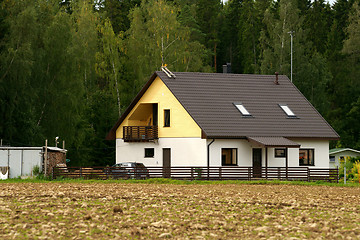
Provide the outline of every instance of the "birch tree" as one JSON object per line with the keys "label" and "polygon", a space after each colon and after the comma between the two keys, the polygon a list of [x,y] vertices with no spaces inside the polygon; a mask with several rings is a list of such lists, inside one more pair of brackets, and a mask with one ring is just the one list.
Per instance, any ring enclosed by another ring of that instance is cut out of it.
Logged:
{"label": "birch tree", "polygon": [[[147,1],[143,0],[140,6],[134,9],[130,15],[131,23],[130,28],[127,32],[126,50],[129,61],[128,69],[132,72],[136,79],[133,84],[134,94],[139,89],[155,70],[159,70],[162,65],[166,64],[171,71],[203,71],[208,69],[204,63],[204,59],[206,55],[205,47],[197,41],[193,41],[190,37],[193,32],[189,26],[182,26],[177,17],[179,10],[173,5],[162,0],[151,0]],[[184,16],[181,17],[184,21]]]}
{"label": "birch tree", "polygon": [[120,72],[123,67],[121,52],[123,52],[123,41],[121,35],[116,36],[114,32],[111,23],[107,18],[104,23],[104,24],[99,26],[99,32],[101,35],[101,51],[97,52],[96,57],[97,59],[96,70],[99,76],[105,79],[105,85],[116,97],[119,117],[121,114],[121,110],[122,106],[121,99],[121,89],[123,86],[121,85],[119,76]]}

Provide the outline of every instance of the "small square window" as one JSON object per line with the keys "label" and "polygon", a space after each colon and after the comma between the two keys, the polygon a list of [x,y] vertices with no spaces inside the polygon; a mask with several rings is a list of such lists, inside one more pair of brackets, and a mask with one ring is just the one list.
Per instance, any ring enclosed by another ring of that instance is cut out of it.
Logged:
{"label": "small square window", "polygon": [[235,148],[223,148],[222,151],[222,166],[237,166],[237,149]]}
{"label": "small square window", "polygon": [[282,158],[286,157],[286,149],[282,148],[275,148],[275,158]]}
{"label": "small square window", "polygon": [[145,158],[153,158],[154,156],[154,148],[145,148]]}
{"label": "small square window", "polygon": [[165,109],[164,112],[164,127],[170,127],[170,111],[169,109]]}
{"label": "small square window", "polygon": [[330,156],[330,162],[335,162],[335,156]]}

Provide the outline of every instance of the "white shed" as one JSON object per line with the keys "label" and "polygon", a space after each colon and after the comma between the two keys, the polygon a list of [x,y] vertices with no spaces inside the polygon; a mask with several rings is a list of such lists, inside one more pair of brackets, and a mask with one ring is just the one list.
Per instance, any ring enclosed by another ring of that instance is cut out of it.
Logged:
{"label": "white shed", "polygon": [[[44,157],[45,147],[18,147],[0,146],[0,170],[9,169],[9,172],[6,174],[3,170],[0,177],[5,178],[14,178],[27,176],[31,176],[33,175],[32,171],[35,166],[39,166],[41,172],[43,172],[44,166]],[[51,168],[58,163],[65,163],[66,157],[66,150],[54,147],[48,147],[48,167]],[[59,157],[56,153],[60,153]],[[56,154],[50,154],[54,153]]]}
{"label": "white shed", "polygon": [[340,162],[343,158],[345,160],[346,158],[351,157],[360,157],[360,151],[354,149],[348,148],[335,148],[330,150],[329,151],[329,157],[330,167],[334,168],[340,166]]}

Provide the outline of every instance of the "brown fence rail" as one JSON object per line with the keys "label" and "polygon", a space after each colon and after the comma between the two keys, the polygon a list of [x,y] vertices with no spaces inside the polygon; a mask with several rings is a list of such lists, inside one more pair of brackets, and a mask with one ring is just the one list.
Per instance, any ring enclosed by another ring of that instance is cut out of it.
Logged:
{"label": "brown fence rail", "polygon": [[261,179],[270,180],[306,181],[319,181],[338,182],[338,169],[298,167],[270,167],[266,168],[242,167],[173,167],[169,168],[159,167],[136,168],[128,167],[94,167],[90,168],[72,167],[54,167],[53,172],[53,178],[61,177],[72,178],[99,179],[134,179],[157,178],[167,178],[189,180],[263,180]]}

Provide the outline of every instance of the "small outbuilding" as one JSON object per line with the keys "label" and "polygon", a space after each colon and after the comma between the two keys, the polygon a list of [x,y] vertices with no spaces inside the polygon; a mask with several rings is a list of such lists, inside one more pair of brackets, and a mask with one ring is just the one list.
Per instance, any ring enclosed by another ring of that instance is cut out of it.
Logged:
{"label": "small outbuilding", "polygon": [[343,161],[349,157],[360,157],[360,151],[349,148],[335,148],[329,150],[329,164],[331,168],[339,167],[340,166],[340,162]]}
{"label": "small outbuilding", "polygon": [[47,175],[51,175],[53,167],[60,163],[66,163],[66,154],[67,150],[55,147],[18,147],[0,146],[0,169],[2,179],[22,177],[29,177],[33,176],[33,170],[35,166],[39,167],[40,172],[43,172]]}

